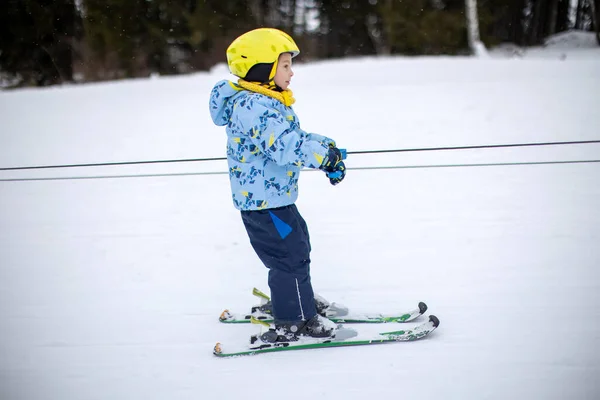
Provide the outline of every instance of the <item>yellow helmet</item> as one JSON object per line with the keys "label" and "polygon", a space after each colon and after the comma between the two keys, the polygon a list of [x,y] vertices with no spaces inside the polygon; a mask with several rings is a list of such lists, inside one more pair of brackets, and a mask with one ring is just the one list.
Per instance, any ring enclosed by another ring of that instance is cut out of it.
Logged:
{"label": "yellow helmet", "polygon": [[261,79],[246,79],[250,80],[270,81],[275,75],[279,55],[283,53],[291,53],[293,58],[301,52],[291,36],[277,29],[269,28],[259,28],[243,34],[234,40],[228,48],[226,52],[229,69],[231,73],[241,78],[247,78],[248,73],[252,67],[257,66],[254,71],[261,69],[260,73]]}

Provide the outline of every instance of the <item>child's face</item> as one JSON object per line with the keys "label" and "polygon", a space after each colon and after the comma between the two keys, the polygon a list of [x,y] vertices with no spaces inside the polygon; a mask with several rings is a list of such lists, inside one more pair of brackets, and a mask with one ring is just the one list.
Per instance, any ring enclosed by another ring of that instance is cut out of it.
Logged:
{"label": "child's face", "polygon": [[278,64],[276,72],[274,79],[275,84],[284,90],[288,88],[291,78],[294,74],[292,70],[292,57],[290,53],[282,53],[278,59]]}

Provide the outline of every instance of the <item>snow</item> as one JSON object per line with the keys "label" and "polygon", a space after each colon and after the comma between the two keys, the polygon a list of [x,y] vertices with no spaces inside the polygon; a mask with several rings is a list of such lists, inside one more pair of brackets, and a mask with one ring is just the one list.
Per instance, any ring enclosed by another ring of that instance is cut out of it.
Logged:
{"label": "snow", "polygon": [[584,48],[589,49],[598,48],[599,45],[597,41],[595,32],[591,32],[572,30],[573,31],[562,32],[548,37],[545,41],[545,46],[551,48],[553,47],[560,48],[570,51],[576,48]]}
{"label": "snow", "polygon": [[572,30],[549,36],[545,41],[543,46],[527,47],[520,47],[513,44],[503,44],[493,49],[490,53],[497,58],[520,58],[525,57],[529,59],[549,59],[566,60],[566,58],[580,60],[597,60],[600,53],[600,46],[597,41],[595,33],[583,31]]}
{"label": "snow", "polygon": [[[223,308],[241,312],[252,304],[251,287],[267,290],[266,271],[251,249],[238,213],[231,204],[228,180],[225,174],[109,179],[0,182],[0,398],[9,400],[76,399],[235,399],[258,396],[292,399],[320,398],[567,399],[591,399],[600,397],[600,207],[600,163],[581,164],[372,170],[350,169],[344,183],[332,188],[321,172],[303,172],[298,206],[309,225],[313,245],[312,270],[314,288],[323,296],[359,311],[398,311],[425,301],[442,324],[429,338],[415,343],[278,353],[234,359],[217,359],[211,354],[215,342],[238,343],[256,331],[256,327],[223,325],[216,320]],[[385,149],[600,139],[600,54],[597,48],[561,50],[567,58],[526,53],[520,58],[363,58],[296,65],[293,86],[298,101],[295,107],[305,129],[328,135],[350,151]],[[206,104],[212,84],[228,75],[223,65],[207,74],[0,92],[0,167],[224,156],[224,132],[211,124]],[[347,167],[391,166],[600,159],[600,144],[349,156]],[[175,173],[224,172],[225,163],[215,162],[0,172],[0,179]],[[361,332],[391,331],[390,326],[360,326]]]}

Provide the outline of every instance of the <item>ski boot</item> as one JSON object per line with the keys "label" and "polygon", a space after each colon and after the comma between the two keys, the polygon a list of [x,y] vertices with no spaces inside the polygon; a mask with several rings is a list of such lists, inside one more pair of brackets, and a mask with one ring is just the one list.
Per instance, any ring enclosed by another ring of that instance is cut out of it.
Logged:
{"label": "ski boot", "polygon": [[268,330],[257,337],[264,343],[271,343],[292,342],[297,341],[303,337],[324,339],[329,338],[334,339],[337,325],[326,318],[316,315],[308,321],[302,321],[298,323],[291,323],[275,324],[275,327]]}

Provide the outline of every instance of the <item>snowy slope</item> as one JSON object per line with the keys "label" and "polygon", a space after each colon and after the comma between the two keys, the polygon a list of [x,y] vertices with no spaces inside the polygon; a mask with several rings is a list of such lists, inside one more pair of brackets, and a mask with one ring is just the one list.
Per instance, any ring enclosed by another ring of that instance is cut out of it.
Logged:
{"label": "snowy slope", "polygon": [[[600,395],[600,270],[600,163],[560,165],[372,170],[349,170],[347,180],[333,188],[319,172],[304,172],[298,205],[311,229],[313,286],[321,295],[362,311],[395,311],[425,300],[442,323],[429,340],[363,348],[318,350],[222,360],[211,355],[214,342],[232,343],[246,340],[255,327],[219,325],[217,317],[224,307],[240,311],[252,304],[251,287],[266,289],[266,272],[250,247],[238,214],[232,206],[226,175],[16,182],[0,181],[0,399],[239,399],[256,395],[289,399],[323,398],[560,399],[595,399]],[[593,48],[584,59],[540,59],[394,58],[333,61],[296,66],[292,85],[298,101],[295,107],[305,129],[329,135],[350,151],[418,147],[600,139],[600,54]],[[0,167],[15,166],[224,156],[224,132],[211,124],[206,106],[211,85],[228,74],[222,65],[208,74],[0,93]],[[552,147],[350,156],[347,167],[600,159],[600,144]],[[28,171],[0,171],[0,178],[78,176],[225,171],[223,162]]]}

